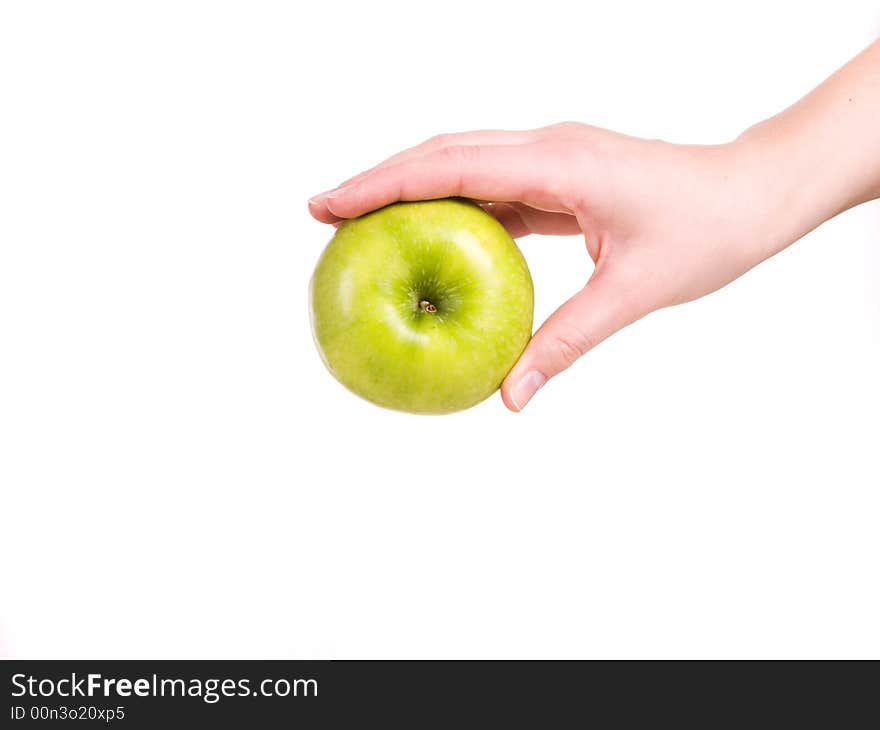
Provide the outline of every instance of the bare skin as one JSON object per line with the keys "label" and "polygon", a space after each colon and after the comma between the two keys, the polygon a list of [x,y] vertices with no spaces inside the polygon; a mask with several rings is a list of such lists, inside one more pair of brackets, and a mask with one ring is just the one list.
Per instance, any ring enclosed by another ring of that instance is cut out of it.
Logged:
{"label": "bare skin", "polygon": [[699,298],[718,289],[797,240],[823,222],[856,205],[880,197],[880,44],[878,40],[802,99],[779,114],[747,130],[733,142],[715,145],[678,145],[631,137],[579,123],[567,122],[529,131],[478,131],[438,136],[400,153],[309,201],[310,212],[318,221],[333,224],[397,201],[462,196],[478,201],[516,237],[534,233],[554,235],[582,234],[595,267],[589,281],[541,326],[501,387],[503,401],[512,411],[520,411],[543,384],[613,333],[655,310]]}

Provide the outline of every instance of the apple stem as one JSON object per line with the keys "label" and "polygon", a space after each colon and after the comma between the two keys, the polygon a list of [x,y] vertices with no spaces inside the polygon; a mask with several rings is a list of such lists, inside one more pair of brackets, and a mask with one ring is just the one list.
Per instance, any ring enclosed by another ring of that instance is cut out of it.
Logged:
{"label": "apple stem", "polygon": [[428,313],[436,313],[437,309],[435,305],[430,302],[426,300],[420,300],[419,305],[420,309]]}

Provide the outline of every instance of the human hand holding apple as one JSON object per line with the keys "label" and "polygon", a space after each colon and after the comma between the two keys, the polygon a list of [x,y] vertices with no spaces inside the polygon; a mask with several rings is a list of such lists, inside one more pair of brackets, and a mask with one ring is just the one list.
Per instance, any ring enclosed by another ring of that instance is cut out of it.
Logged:
{"label": "human hand holding apple", "polygon": [[398,154],[309,201],[310,213],[321,222],[336,224],[399,201],[416,201],[458,196],[476,200],[515,237],[531,233],[564,235],[582,233],[595,267],[584,287],[566,302],[538,329],[500,387],[505,405],[518,412],[544,383],[614,332],[657,309],[697,298],[720,288],[841,211],[880,196],[880,146],[876,132],[880,87],[876,82],[880,53],[878,40],[803,99],[776,116],[753,127],[732,142],[718,145],[681,145],[636,138],[577,123],[564,123],[527,131],[482,131],[440,136]]}
{"label": "human hand holding apple", "polygon": [[[343,308],[341,294],[328,293],[347,272],[374,255],[382,258],[380,265],[369,264],[376,298],[381,287],[394,288],[381,267],[388,266],[391,280],[407,283],[401,273],[414,265],[395,259],[394,247],[374,241],[400,225],[392,203],[460,196],[476,200],[515,237],[533,233],[561,235],[583,233],[595,268],[586,286],[561,306],[531,338],[515,365],[501,358],[483,372],[475,359],[463,368],[481,383],[465,388],[467,377],[455,379],[463,394],[456,400],[448,390],[434,402],[424,393],[408,405],[416,410],[452,410],[485,396],[492,380],[503,376],[502,397],[509,409],[519,412],[542,385],[612,333],[653,310],[700,296],[729,282],[772,252],[754,244],[773,239],[774,231],[760,228],[768,203],[748,168],[749,157],[736,145],[693,147],[633,138],[580,124],[567,123],[525,132],[484,131],[442,136],[399,154],[308,202],[312,215],[320,221],[342,225],[316,273],[316,338],[332,371],[352,388],[369,398],[381,379],[354,356],[343,354],[343,326],[336,328],[337,345],[328,349],[330,322]],[[419,308],[413,279],[399,293],[400,337],[420,337],[446,323]],[[394,349],[388,358],[403,357],[404,345],[392,337],[393,328],[386,323],[383,334],[367,327],[358,332],[347,351]],[[517,312],[511,331],[523,331],[526,314],[515,297],[526,296],[526,281],[512,260],[496,276],[514,275],[504,304]],[[416,388],[412,375],[383,366],[385,378],[402,377],[397,394],[386,380],[386,405],[407,409],[405,390]],[[456,218],[463,203],[433,203],[431,230],[458,225]],[[431,249],[431,266],[439,266],[442,246]],[[525,344],[514,337],[504,357]],[[332,285],[325,270],[332,266],[337,272]],[[454,356],[447,346],[444,357],[448,366]],[[365,371],[340,377],[347,369]],[[505,378],[501,361],[510,369]],[[432,368],[444,359],[438,354]]]}

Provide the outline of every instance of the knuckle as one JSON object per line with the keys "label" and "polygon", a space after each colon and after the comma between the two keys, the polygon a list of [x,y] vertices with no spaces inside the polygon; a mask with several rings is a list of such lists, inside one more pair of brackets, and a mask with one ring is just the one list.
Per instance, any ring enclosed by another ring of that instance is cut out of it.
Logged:
{"label": "knuckle", "polygon": [[562,337],[556,341],[556,350],[560,361],[565,368],[569,367],[575,363],[586,351],[579,343],[578,341],[570,338]]}
{"label": "knuckle", "polygon": [[557,334],[554,345],[556,354],[564,368],[570,367],[581,357],[592,348],[592,340],[582,331],[576,327],[572,326],[568,326]]}
{"label": "knuckle", "polygon": [[446,168],[449,183],[448,194],[452,197],[463,195],[470,172],[479,164],[480,148],[476,146],[462,145],[452,145],[441,149],[436,153],[442,162],[442,167]]}
{"label": "knuckle", "polygon": [[480,149],[477,145],[453,145],[442,148],[441,153],[451,162],[461,164],[469,164],[479,159]]}
{"label": "knuckle", "polygon": [[440,133],[429,138],[424,144],[425,147],[432,149],[439,149],[450,145],[454,139],[455,135],[448,133]]}
{"label": "knuckle", "polygon": [[546,127],[547,131],[554,133],[569,134],[581,131],[585,125],[579,122],[573,121],[561,121]]}

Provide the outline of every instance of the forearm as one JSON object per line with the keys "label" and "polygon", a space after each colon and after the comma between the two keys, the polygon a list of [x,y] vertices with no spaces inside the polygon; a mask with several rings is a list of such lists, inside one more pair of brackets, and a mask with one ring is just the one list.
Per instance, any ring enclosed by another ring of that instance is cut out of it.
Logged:
{"label": "forearm", "polygon": [[777,214],[788,220],[777,232],[776,248],[784,247],[824,221],[853,206],[880,197],[880,41],[876,41],[804,98],[779,114],[747,130],[736,142],[760,172]]}

